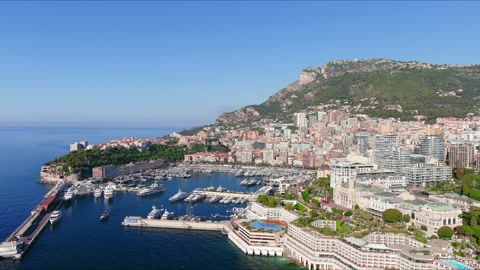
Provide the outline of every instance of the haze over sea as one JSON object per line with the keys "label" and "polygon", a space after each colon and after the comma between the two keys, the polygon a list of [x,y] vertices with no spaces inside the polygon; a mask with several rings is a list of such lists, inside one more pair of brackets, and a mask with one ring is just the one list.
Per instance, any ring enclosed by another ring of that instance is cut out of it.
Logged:
{"label": "haze over sea", "polygon": [[[177,192],[178,188],[191,192],[195,187],[222,186],[235,191],[254,190],[259,187],[249,188],[238,185],[241,180],[233,175],[223,174],[194,174],[191,178],[162,181],[167,189],[165,193],[138,199],[135,193],[117,192],[111,203],[105,203],[103,198],[95,200],[93,195],[77,197],[68,208],[61,207],[64,215],[61,221],[53,227],[48,225],[22,260],[5,259],[0,261],[0,269],[294,269],[298,268],[286,259],[245,255],[225,236],[218,232],[125,228],[119,225],[126,215],[146,216],[154,204],[181,215],[186,213],[186,205],[182,202],[172,204],[168,202],[168,198]],[[0,127],[0,240],[4,240],[30,213],[52,186],[37,183],[39,171],[42,164],[68,152],[70,143],[87,139],[90,144],[105,142],[126,137],[149,138],[160,137],[182,129],[176,128],[48,127]],[[194,205],[193,214],[209,216],[216,213],[226,215],[226,210],[233,207],[226,205],[211,205],[207,201]],[[99,217],[105,208],[112,214],[107,222],[99,223]]]}

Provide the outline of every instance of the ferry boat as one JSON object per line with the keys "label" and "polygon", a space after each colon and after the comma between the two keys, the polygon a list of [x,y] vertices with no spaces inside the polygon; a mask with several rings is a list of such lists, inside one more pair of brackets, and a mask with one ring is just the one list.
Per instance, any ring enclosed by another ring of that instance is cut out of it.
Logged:
{"label": "ferry boat", "polygon": [[49,221],[52,225],[53,225],[59,221],[61,219],[63,215],[61,211],[59,210],[55,210],[55,212],[54,210],[50,216]]}
{"label": "ferry boat", "polygon": [[155,205],[154,206],[153,204],[152,209],[147,216],[147,219],[157,219],[161,217],[164,211],[163,209],[157,209]]}
{"label": "ferry boat", "polygon": [[180,188],[177,193],[171,197],[170,196],[169,201],[171,201],[171,202],[180,200],[184,199],[190,195],[190,193],[182,191]]}
{"label": "ferry boat", "polygon": [[97,198],[101,197],[103,192],[101,188],[99,187],[97,187],[94,191],[94,197]]}
{"label": "ferry boat", "polygon": [[108,211],[106,210],[105,210],[100,217],[100,221],[104,221],[108,219],[110,215]]}
{"label": "ferry boat", "polygon": [[171,220],[173,217],[174,212],[168,212],[166,209],[161,218],[161,220]]}
{"label": "ferry boat", "polygon": [[114,193],[114,192],[113,188],[109,185],[107,185],[104,191],[104,198],[108,200],[109,199],[113,197]]}
{"label": "ferry boat", "polygon": [[139,197],[149,195],[161,192],[163,192],[167,189],[161,184],[160,185],[156,182],[154,183],[148,187],[145,187],[138,192],[137,194]]}

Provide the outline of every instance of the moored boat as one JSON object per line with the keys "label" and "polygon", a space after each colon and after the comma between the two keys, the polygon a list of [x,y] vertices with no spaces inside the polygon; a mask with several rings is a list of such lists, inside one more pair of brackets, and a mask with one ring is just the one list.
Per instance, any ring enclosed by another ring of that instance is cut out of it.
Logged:
{"label": "moored boat", "polygon": [[154,183],[148,187],[145,187],[140,190],[137,194],[139,196],[144,196],[153,194],[163,192],[167,189],[161,184],[159,184],[156,182]]}
{"label": "moored boat", "polygon": [[147,219],[157,219],[161,217],[164,211],[164,209],[160,209],[156,208],[155,204],[154,206],[153,204],[152,209],[147,216]]}
{"label": "moored boat", "polygon": [[104,191],[104,198],[108,200],[109,199],[113,197],[114,190],[113,189],[110,185],[107,185]]}
{"label": "moored boat", "polygon": [[171,197],[170,196],[169,201],[172,201],[170,202],[181,200],[189,196],[190,194],[190,193],[182,191],[180,188],[177,193]]}
{"label": "moored boat", "polygon": [[161,218],[161,220],[171,220],[173,217],[174,212],[168,212],[166,209]]}
{"label": "moored boat", "polygon": [[94,191],[94,197],[97,198],[101,197],[103,192],[101,188],[99,187],[97,187]]}
{"label": "moored boat", "polygon": [[61,211],[60,210],[56,210],[52,212],[49,218],[49,222],[53,225],[57,223],[62,217],[63,215]]}

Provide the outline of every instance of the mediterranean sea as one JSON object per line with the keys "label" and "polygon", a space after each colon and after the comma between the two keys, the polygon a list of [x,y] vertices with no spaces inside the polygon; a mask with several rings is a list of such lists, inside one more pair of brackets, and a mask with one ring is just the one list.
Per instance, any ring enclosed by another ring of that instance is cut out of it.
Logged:
{"label": "mediterranean sea", "polygon": [[[187,205],[183,202],[171,203],[167,200],[180,189],[191,192],[196,187],[221,186],[234,191],[254,191],[259,187],[244,187],[239,184],[242,179],[230,174],[205,174],[197,173],[186,179],[175,178],[161,182],[167,189],[164,193],[138,198],[135,193],[117,192],[112,200],[108,203],[102,198],[95,200],[94,195],[77,196],[68,207],[61,207],[64,215],[61,221],[53,226],[47,225],[31,248],[21,260],[4,259],[0,261],[0,269],[300,269],[284,257],[247,256],[223,235],[219,232],[193,231],[162,229],[126,228],[119,225],[126,215],[146,217],[153,205],[164,208],[179,215],[187,214]],[[24,221],[52,186],[44,184],[37,183],[40,168],[42,164],[68,152],[70,143],[85,140],[92,144],[134,136],[138,138],[157,138],[182,129],[178,128],[114,128],[92,127],[0,127],[0,241],[2,241]],[[240,205],[213,205],[206,202],[193,204],[193,214],[208,217],[212,214],[228,215],[227,210]],[[106,208],[110,211],[110,218],[105,222],[100,222],[99,217]]]}

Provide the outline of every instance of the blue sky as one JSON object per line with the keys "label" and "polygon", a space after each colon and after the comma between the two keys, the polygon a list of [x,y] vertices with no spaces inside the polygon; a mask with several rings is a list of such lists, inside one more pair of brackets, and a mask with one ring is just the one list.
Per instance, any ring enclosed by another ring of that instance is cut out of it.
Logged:
{"label": "blue sky", "polygon": [[3,102],[0,107],[0,125],[66,125],[151,126],[196,126],[213,123],[220,114],[251,104],[259,104],[290,83],[297,80],[302,69],[309,66],[320,66],[330,61],[342,59],[385,58],[404,61],[414,60],[439,64],[480,64],[480,30],[480,2],[269,2],[246,1],[242,2],[152,2],[107,1],[101,2],[0,2],[0,87]]}

